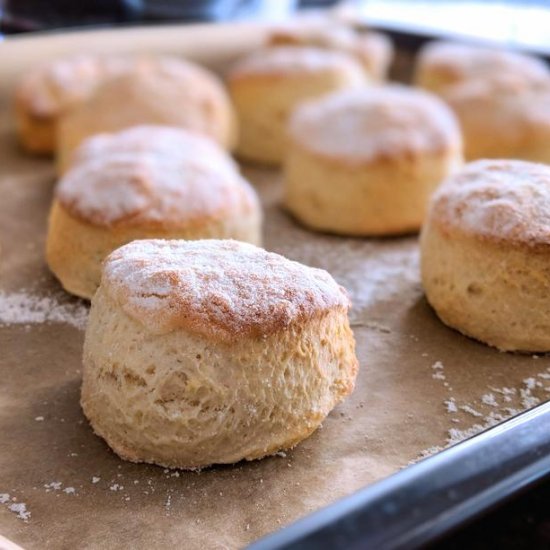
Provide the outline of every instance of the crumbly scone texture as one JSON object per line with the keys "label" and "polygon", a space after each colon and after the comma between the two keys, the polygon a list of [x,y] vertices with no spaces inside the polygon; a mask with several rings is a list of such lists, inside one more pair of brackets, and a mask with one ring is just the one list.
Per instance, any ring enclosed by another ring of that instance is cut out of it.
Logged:
{"label": "crumbly scone texture", "polygon": [[375,32],[366,32],[358,33],[354,29],[345,26],[318,24],[314,25],[294,24],[288,24],[272,29],[269,34],[267,40],[268,45],[275,46],[289,45],[304,46],[343,51],[352,55],[357,58],[363,66],[368,76],[375,81],[381,81],[385,79],[393,56],[393,46],[391,41],[386,35]]}
{"label": "crumbly scone texture", "polygon": [[548,67],[542,60],[532,56],[516,52],[482,46],[443,41],[433,41],[422,48],[417,58],[414,78],[415,84],[437,93],[444,91],[449,86],[472,79],[483,78],[501,75],[510,75],[522,80],[534,81],[548,79],[550,75]]}
{"label": "crumbly scone texture", "polygon": [[136,127],[117,134],[106,134],[92,137],[79,149],[72,167],[58,184],[50,214],[46,254],[49,267],[69,292],[87,298],[91,297],[99,285],[102,261],[112,251],[122,245],[139,238],[196,239],[208,238],[235,239],[260,244],[262,213],[258,197],[252,187],[239,173],[234,163],[224,151],[208,139],[176,128],[160,127]]}
{"label": "crumbly scone texture", "polygon": [[264,164],[278,165],[282,162],[286,151],[286,129],[289,116],[297,105],[304,100],[314,98],[336,90],[359,87],[367,85],[367,78],[359,63],[348,53],[318,48],[291,46],[281,46],[264,49],[253,53],[236,64],[227,76],[229,91],[235,107],[239,121],[239,140],[236,153],[242,158]]}
{"label": "crumbly scone texture", "polygon": [[100,133],[115,132],[137,125],[166,125],[184,128],[209,137],[228,150],[235,145],[237,131],[233,109],[221,81],[212,73],[197,65],[180,59],[160,57],[139,65],[135,69],[104,81],[95,89],[93,94],[63,116],[59,124],[57,147],[58,167],[62,173],[70,163],[73,151],[89,136]]}
{"label": "crumbly scone texture", "polygon": [[437,97],[400,86],[389,86],[370,89],[340,92],[304,104],[297,109],[291,119],[288,155],[284,166],[285,205],[300,221],[312,229],[350,235],[390,235],[418,231],[424,218],[429,197],[441,182],[462,165],[462,143],[458,125],[450,109]]}
{"label": "crumbly scone texture", "polygon": [[447,181],[434,196],[421,237],[421,257],[422,279],[427,298],[443,322],[465,334],[504,351],[541,352],[550,351],[550,167],[518,161],[494,161],[471,162],[463,171]]}
{"label": "crumbly scone texture", "polygon": [[[175,247],[190,252],[199,248],[201,243],[133,243],[114,253],[107,262],[102,285],[94,297],[85,339],[81,405],[93,428],[123,458],[137,462],[149,462],[172,468],[198,469],[209,465],[256,459],[294,446],[313,432],[334,406],[353,390],[358,367],[354,349],[354,341],[347,317],[348,301],[334,281],[328,290],[304,265],[299,268],[249,245],[206,241],[202,262],[180,260],[163,263],[157,252]],[[151,264],[141,267],[139,278],[133,278],[129,269],[136,269],[136,252],[151,252]],[[291,322],[273,325],[265,315],[274,312],[273,304],[285,311]],[[284,280],[268,276],[275,270],[271,262],[288,268]],[[288,294],[282,283],[304,284],[299,295]],[[220,338],[220,319],[225,319],[225,331],[232,330],[232,339]],[[196,322],[190,324],[182,304],[190,304]],[[251,331],[243,327],[258,327],[260,320],[266,323],[263,329]],[[121,256],[126,256],[129,264],[120,272]],[[177,323],[167,307],[176,306]],[[253,289],[258,291],[256,298],[243,294]],[[300,315],[306,299],[308,315]],[[155,295],[144,295],[152,287]],[[257,268],[263,262],[261,278]],[[295,274],[301,268],[304,279]],[[154,270],[153,261],[161,265]]]}
{"label": "crumbly scone texture", "polygon": [[144,63],[146,59],[127,56],[106,56],[79,54],[55,60],[29,71],[20,81],[15,92],[15,110],[18,134],[22,145],[30,152],[48,154],[54,152],[56,140],[56,129],[58,118],[65,112],[87,98],[103,80],[132,69],[140,63]]}
{"label": "crumbly scone texture", "polygon": [[466,160],[473,160],[487,158],[512,158],[538,162],[550,163],[550,151],[548,145],[550,141],[550,79],[532,81],[517,75],[503,74],[469,80],[446,89],[440,95],[454,111],[460,123],[464,138]]}

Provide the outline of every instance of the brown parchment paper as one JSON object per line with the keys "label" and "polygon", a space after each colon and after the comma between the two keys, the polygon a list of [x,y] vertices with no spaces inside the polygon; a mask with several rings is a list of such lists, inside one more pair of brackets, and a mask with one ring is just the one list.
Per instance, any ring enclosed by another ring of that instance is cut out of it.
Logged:
{"label": "brown parchment paper", "polygon": [[[448,329],[440,323],[424,300],[419,281],[417,238],[353,239],[310,233],[299,226],[280,208],[281,184],[279,173],[245,166],[244,171],[260,192],[265,208],[265,247],[307,264],[327,269],[350,292],[354,305],[351,317],[361,367],[354,395],[334,410],[315,434],[286,455],[191,474],[121,461],[90,429],[78,405],[83,331],[61,322],[0,325],[0,494],[10,495],[8,501],[0,504],[0,533],[29,549],[62,549],[239,548],[331,502],[396,471],[434,447],[440,447],[547,397],[549,359],[500,353]],[[30,294],[80,306],[80,301],[66,297],[46,268],[43,256],[47,215],[54,182],[52,162],[25,156],[18,149],[13,138],[6,95],[0,109],[0,311],[5,298],[24,288]],[[10,74],[18,73],[16,47],[0,45],[0,61],[10,63]],[[14,503],[24,503],[31,515],[24,521],[8,507]],[[66,47],[75,48],[80,35],[66,36]],[[36,52],[48,50],[47,38],[33,45]],[[21,50],[27,52],[34,49],[22,40]],[[217,45],[228,55],[226,39]],[[258,41],[254,31],[248,45]],[[206,48],[215,49],[208,37]],[[242,43],[242,30],[235,31]],[[172,29],[171,37],[182,37]]]}

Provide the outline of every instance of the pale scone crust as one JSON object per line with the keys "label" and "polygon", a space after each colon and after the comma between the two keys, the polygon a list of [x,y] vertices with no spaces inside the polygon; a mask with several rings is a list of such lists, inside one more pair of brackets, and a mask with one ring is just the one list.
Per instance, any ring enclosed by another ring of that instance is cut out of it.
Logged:
{"label": "pale scone crust", "polygon": [[175,468],[198,469],[214,464],[224,464],[256,459],[293,447],[316,429],[334,406],[353,390],[358,367],[354,349],[354,341],[345,309],[337,307],[309,318],[297,321],[264,338],[248,337],[238,338],[226,343],[178,329],[162,334],[152,334],[144,324],[124,313],[102,285],[94,298],[84,345],[84,365],[81,405],[93,428],[122,458],[136,462],[147,462]]}
{"label": "pale scone crust", "polygon": [[421,237],[421,258],[422,280],[427,299],[443,322],[465,334],[504,351],[539,352],[550,351],[550,259],[550,226],[550,168],[520,161],[478,161],[467,166],[465,170],[444,184],[434,197]]}
{"label": "pale scone crust", "polygon": [[429,198],[440,182],[459,168],[462,162],[460,131],[452,113],[439,99],[427,94],[395,86],[370,90],[342,92],[305,104],[296,110],[291,120],[289,153],[285,165],[285,205],[304,224],[313,229],[348,235],[392,235],[418,231],[424,218]]}
{"label": "pale scone crust", "polygon": [[230,72],[227,77],[228,88],[236,110],[239,121],[239,140],[236,152],[242,159],[276,166],[281,163],[286,153],[286,130],[288,118],[294,109],[301,101],[322,95],[332,91],[366,85],[366,77],[358,62],[345,53],[314,48],[296,47],[277,47],[259,51],[239,62]]}

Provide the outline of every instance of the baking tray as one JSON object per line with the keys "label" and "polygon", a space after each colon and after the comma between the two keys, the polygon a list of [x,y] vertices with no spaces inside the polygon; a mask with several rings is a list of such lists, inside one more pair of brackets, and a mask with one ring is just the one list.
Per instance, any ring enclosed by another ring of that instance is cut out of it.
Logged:
{"label": "baking tray", "polygon": [[278,172],[243,165],[243,171],[260,193],[266,214],[264,240],[266,248],[307,264],[328,269],[349,291],[354,305],[351,316],[361,366],[355,393],[329,415],[322,428],[292,451],[264,460],[188,473],[122,462],[91,431],[78,405],[83,334],[87,305],[64,294],[46,268],[43,256],[47,214],[55,179],[52,162],[20,153],[13,136],[9,99],[15,81],[27,67],[45,59],[76,51],[127,52],[163,52],[184,55],[221,71],[235,58],[260,44],[266,28],[252,24],[155,27],[10,38],[0,45],[0,432],[0,515],[0,533],[27,548],[145,548],[170,546],[192,548],[240,548],[415,462],[547,399],[550,389],[550,360],[546,357],[504,354],[464,337],[442,325],[425,302],[419,280],[417,237],[385,239],[344,238],[312,233],[300,227],[280,207],[281,177]]}

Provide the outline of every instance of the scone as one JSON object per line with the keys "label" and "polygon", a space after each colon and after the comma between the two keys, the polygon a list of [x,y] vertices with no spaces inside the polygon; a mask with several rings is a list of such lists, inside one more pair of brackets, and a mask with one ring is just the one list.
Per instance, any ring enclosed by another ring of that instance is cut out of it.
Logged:
{"label": "scone", "polygon": [[289,211],[301,222],[312,229],[356,236],[390,235],[418,231],[423,221],[429,197],[442,180],[455,171],[462,163],[462,145],[458,125],[451,111],[440,99],[425,92],[402,86],[393,85],[336,93],[305,104],[296,110],[290,121],[288,154],[284,168],[285,203]]}
{"label": "scone", "polygon": [[509,75],[514,76],[519,80],[526,80],[530,81],[548,78],[550,73],[547,65],[540,59],[524,54],[482,46],[442,41],[435,41],[427,44],[420,52],[417,58],[414,79],[416,84],[429,90],[438,93],[451,86],[475,78],[483,78],[502,75]]}
{"label": "scone", "polygon": [[468,161],[485,158],[508,158],[550,163],[550,78],[546,80],[530,81],[513,75],[503,75],[468,81],[445,90],[441,95],[454,111],[460,123],[464,139],[465,156]]}
{"label": "scone", "polygon": [[391,41],[386,35],[375,32],[357,32],[350,27],[331,24],[308,25],[302,24],[289,24],[273,29],[268,36],[268,45],[277,46],[286,45],[309,46],[345,52],[355,57],[362,65],[368,76],[374,81],[383,81],[387,76],[388,70],[393,57],[393,47]]}
{"label": "scone", "polygon": [[234,103],[239,121],[239,139],[236,153],[244,159],[266,164],[279,165],[285,155],[287,119],[292,111],[301,101],[336,90],[363,86],[367,82],[365,74],[360,64],[351,56],[345,53],[316,48],[281,46],[258,51],[240,61],[230,72],[227,79],[231,97]]}
{"label": "scone", "polygon": [[465,334],[504,351],[550,352],[550,167],[521,161],[483,160],[468,164],[463,170],[443,184],[434,196],[421,237],[421,257],[422,279],[427,299],[443,322]]}
{"label": "scone", "polygon": [[93,428],[124,459],[187,469],[260,458],[295,446],[314,431],[338,402],[353,390],[358,366],[348,316],[349,301],[344,290],[323,270],[310,268],[248,244],[220,240],[180,241],[146,240],[133,242],[113,252],[105,261],[101,284],[94,298],[86,332],[81,405]]}
{"label": "scone", "polygon": [[217,77],[202,67],[179,59],[164,57],[142,63],[133,70],[103,82],[88,99],[72,109],[63,116],[59,124],[58,143],[58,166],[62,174],[70,163],[72,152],[86,138],[98,133],[119,131],[140,124],[168,125],[183,128],[209,137],[228,150],[235,144],[237,134],[234,112],[223,86]]}
{"label": "scone", "polygon": [[184,239],[231,238],[259,244],[261,237],[261,208],[254,190],[241,176],[229,156],[209,139],[178,128],[143,126],[112,134],[103,134],[90,138],[78,149],[73,166],[59,182],[50,214],[46,253],[48,265],[67,291],[85,298],[91,298],[99,284],[102,260],[113,250],[137,238],[179,238]]}
{"label": "scone", "polygon": [[58,119],[68,110],[87,98],[103,80],[129,70],[138,60],[128,57],[117,57],[85,55],[75,55],[42,65],[26,74],[16,88],[14,104],[17,130],[20,143],[29,152],[40,154],[52,154],[55,150]]}

